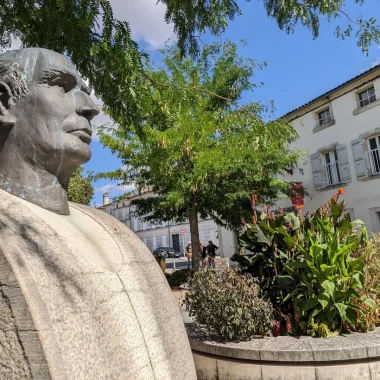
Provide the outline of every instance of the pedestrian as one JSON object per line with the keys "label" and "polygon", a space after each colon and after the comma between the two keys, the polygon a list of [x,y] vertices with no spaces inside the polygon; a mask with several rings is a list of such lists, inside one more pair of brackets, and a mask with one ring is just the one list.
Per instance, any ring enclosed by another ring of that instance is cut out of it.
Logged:
{"label": "pedestrian", "polygon": [[208,245],[206,248],[208,255],[209,258],[208,259],[209,268],[215,268],[215,266],[216,250],[219,248],[210,240]]}
{"label": "pedestrian", "polygon": [[188,269],[190,269],[190,265],[192,258],[192,243],[189,241],[185,249],[188,260]]}
{"label": "pedestrian", "polygon": [[200,243],[200,251],[202,259],[201,266],[203,268],[205,268],[207,265],[207,252],[206,247],[204,247],[203,243]]}

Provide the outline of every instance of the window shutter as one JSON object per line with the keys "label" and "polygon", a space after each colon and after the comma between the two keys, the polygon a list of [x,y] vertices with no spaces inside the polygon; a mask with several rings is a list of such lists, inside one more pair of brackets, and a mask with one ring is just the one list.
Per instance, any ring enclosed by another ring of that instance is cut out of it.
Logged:
{"label": "window shutter", "polygon": [[360,138],[351,141],[353,155],[355,166],[356,175],[359,180],[364,180],[364,179],[368,178],[368,171],[365,158],[365,152],[364,154],[362,139]]}
{"label": "window shutter", "polygon": [[347,182],[351,180],[350,168],[348,158],[348,154],[346,146],[346,144],[341,144],[336,147],[336,152],[338,157],[338,161],[339,171],[341,182]]}
{"label": "window shutter", "polygon": [[315,188],[320,189],[324,187],[323,168],[322,163],[321,156],[319,153],[315,153],[310,155],[312,169]]}

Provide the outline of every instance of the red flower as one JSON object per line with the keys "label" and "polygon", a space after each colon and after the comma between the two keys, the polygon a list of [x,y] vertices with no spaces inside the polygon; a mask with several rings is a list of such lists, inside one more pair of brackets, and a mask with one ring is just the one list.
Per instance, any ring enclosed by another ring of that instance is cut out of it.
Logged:
{"label": "red flower", "polygon": [[274,321],[273,323],[272,330],[273,336],[276,337],[280,335],[280,322],[278,321]]}
{"label": "red flower", "polygon": [[339,188],[338,191],[339,194],[342,195],[344,194],[345,190],[343,188]]}

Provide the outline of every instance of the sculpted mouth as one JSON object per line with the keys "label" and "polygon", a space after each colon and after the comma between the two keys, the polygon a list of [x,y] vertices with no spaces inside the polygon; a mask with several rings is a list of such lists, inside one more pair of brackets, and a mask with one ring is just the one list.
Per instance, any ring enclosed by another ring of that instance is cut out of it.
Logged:
{"label": "sculpted mouth", "polygon": [[76,136],[83,142],[88,144],[92,141],[91,137],[92,133],[89,129],[85,128],[83,129],[79,129],[67,132]]}

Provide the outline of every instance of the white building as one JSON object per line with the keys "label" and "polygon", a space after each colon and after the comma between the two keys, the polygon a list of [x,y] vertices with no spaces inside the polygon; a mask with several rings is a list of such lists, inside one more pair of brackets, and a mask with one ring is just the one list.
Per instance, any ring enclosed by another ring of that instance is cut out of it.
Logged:
{"label": "white building", "polygon": [[[110,202],[108,193],[103,194],[103,206],[98,207],[116,218],[137,234],[137,235],[151,251],[159,247],[171,247],[183,253],[184,248],[191,239],[190,230],[190,226],[187,221],[183,223],[165,222],[157,224],[145,222],[135,214],[135,207],[130,203],[134,200],[146,196],[153,194],[148,191],[140,195],[137,193],[119,201],[115,202]],[[219,247],[218,228],[214,221],[209,219],[199,221],[199,235],[200,241],[206,246],[210,239]]]}
{"label": "white building", "polygon": [[[345,190],[343,197],[346,201],[352,219],[360,219],[365,222],[369,231],[380,232],[380,64],[365,72],[288,113],[283,118],[289,121],[299,133],[299,140],[295,143],[297,148],[310,152],[307,162],[302,168],[302,173],[296,171],[285,179],[302,183],[309,193],[310,197],[305,197],[305,210],[313,211],[337,192],[338,187]],[[291,207],[291,201],[281,201],[282,206]]]}

